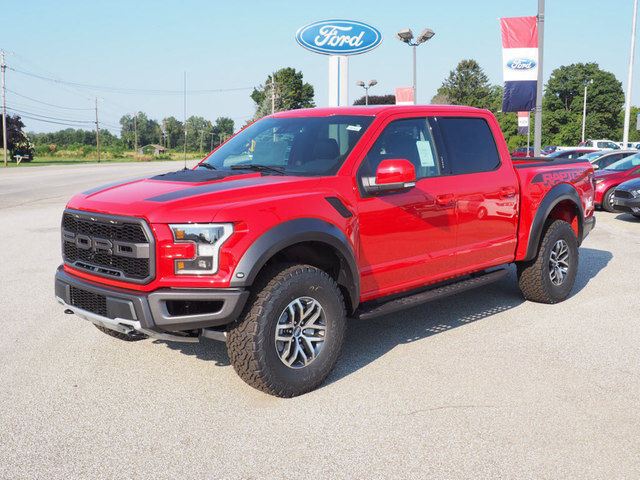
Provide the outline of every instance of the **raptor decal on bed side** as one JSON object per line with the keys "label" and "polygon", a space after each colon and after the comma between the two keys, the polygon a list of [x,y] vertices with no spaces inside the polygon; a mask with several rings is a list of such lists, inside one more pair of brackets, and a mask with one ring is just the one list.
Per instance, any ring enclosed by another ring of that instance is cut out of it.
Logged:
{"label": "raptor decal on bed side", "polygon": [[575,169],[564,169],[555,171],[539,173],[533,178],[531,183],[542,183],[547,187],[551,187],[561,183],[569,182],[570,183],[578,181],[583,177],[587,175],[587,171],[575,171]]}

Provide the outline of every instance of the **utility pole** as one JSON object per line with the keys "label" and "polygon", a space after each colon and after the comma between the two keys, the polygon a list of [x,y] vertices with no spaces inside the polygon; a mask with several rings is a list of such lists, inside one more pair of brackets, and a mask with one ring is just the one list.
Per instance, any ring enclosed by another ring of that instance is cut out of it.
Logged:
{"label": "utility pole", "polygon": [[204,129],[201,130],[200,143],[200,154],[204,153],[203,152],[203,148],[204,134],[205,133]]}
{"label": "utility pole", "polygon": [[213,149],[213,145],[214,137],[215,132],[213,130],[211,133],[211,140],[210,151],[214,150]]}
{"label": "utility pole", "polygon": [[138,113],[137,111],[134,115],[133,119],[134,123],[134,158],[137,156],[138,152],[138,144],[137,123],[137,117]]}
{"label": "utility pole", "polygon": [[183,148],[184,164],[184,170],[187,170],[187,156],[186,152],[187,148],[187,116],[186,118],[187,112],[187,76],[186,71],[184,71],[183,84],[184,89],[183,94],[183,107],[184,129],[184,144]]}
{"label": "utility pole", "polygon": [[5,72],[6,68],[5,59],[5,54],[4,50],[0,50],[0,60],[1,76],[2,98],[2,117],[3,139],[3,144],[4,166],[7,167],[8,165],[7,127],[6,112],[6,93]]}
{"label": "utility pole", "polygon": [[275,73],[276,72],[272,73],[271,86],[271,114],[273,115],[275,112],[275,100],[276,96],[275,87]]}
{"label": "utility pole", "polygon": [[623,142],[623,148],[627,148],[628,139],[629,135],[631,102],[632,88],[633,68],[635,52],[635,41],[638,5],[638,0],[634,0],[633,16],[632,23],[631,44],[628,70],[627,85],[624,119]]}
{"label": "utility pole", "polygon": [[544,22],[545,0],[538,0],[537,28],[538,36],[538,60],[537,85],[536,98],[535,113],[534,152],[534,156],[540,156],[541,150],[542,118],[542,106],[543,84],[543,61],[544,39]]}
{"label": "utility pole", "polygon": [[99,164],[101,160],[100,157],[100,143],[99,130],[98,109],[98,100],[96,96],[95,101],[95,113],[96,135],[96,142],[97,150],[98,162]]}

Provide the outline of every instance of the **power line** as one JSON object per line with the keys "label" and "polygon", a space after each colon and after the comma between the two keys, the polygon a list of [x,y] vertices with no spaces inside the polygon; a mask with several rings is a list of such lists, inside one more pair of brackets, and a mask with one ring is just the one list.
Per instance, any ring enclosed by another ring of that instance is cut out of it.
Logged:
{"label": "power line", "polygon": [[43,101],[32,98],[14,91],[10,89],[5,89],[9,92],[13,94],[31,101],[52,107],[69,110],[83,110],[81,111],[93,110],[93,108],[88,108],[70,107],[51,104]]}
{"label": "power line", "polygon": [[83,123],[87,123],[91,124],[96,122],[89,120],[80,120],[65,118],[56,117],[45,115],[40,114],[19,109],[7,107],[8,110],[14,111],[23,114],[30,115],[52,120],[57,120],[66,122]]}
{"label": "power line", "polygon": [[[7,68],[17,73],[53,83],[86,89],[102,91],[110,93],[133,94],[162,95],[183,95],[184,91],[178,90],[148,89],[140,89],[116,87],[100,85],[85,84],[83,83],[66,81],[48,77],[6,66]],[[190,90],[187,93],[192,95],[218,93],[252,90],[254,87],[235,87],[233,88]]]}

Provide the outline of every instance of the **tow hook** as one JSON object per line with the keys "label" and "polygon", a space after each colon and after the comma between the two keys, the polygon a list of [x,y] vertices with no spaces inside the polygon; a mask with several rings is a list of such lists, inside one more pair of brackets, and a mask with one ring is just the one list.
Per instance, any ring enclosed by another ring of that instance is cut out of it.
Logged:
{"label": "tow hook", "polygon": [[64,312],[65,314],[69,314],[70,315],[75,313],[70,309],[65,309]]}

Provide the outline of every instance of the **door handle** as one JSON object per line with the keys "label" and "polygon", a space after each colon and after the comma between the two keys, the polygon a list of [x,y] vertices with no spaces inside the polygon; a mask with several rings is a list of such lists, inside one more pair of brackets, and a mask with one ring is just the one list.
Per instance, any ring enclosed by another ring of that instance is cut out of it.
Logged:
{"label": "door handle", "polygon": [[455,202],[455,196],[452,194],[442,194],[444,195],[440,195],[436,196],[436,201],[437,205],[445,207],[448,206],[452,206]]}
{"label": "door handle", "polygon": [[503,187],[500,191],[499,195],[501,199],[508,199],[512,198],[516,196],[516,189],[513,187]]}

